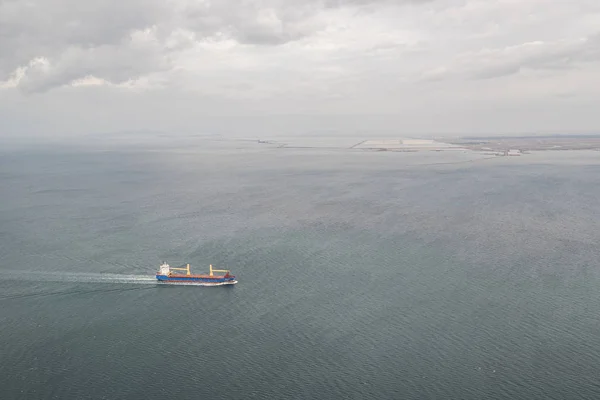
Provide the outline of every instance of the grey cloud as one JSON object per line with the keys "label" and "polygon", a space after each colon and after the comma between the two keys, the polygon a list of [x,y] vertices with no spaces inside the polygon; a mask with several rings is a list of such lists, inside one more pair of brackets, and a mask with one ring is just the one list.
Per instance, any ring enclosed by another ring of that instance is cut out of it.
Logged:
{"label": "grey cloud", "polygon": [[[213,0],[129,0],[120,3],[113,0],[0,0],[0,118],[13,132],[82,133],[98,128],[111,130],[155,128],[171,132],[179,130],[213,132],[227,131],[226,122],[240,115],[252,115],[254,123],[239,123],[235,130],[246,135],[249,129],[260,135],[273,115],[304,114],[310,124],[301,126],[287,117],[272,131],[303,133],[327,125],[315,115],[339,115],[340,131],[354,130],[358,123],[373,136],[375,123],[364,115],[395,115],[377,126],[393,134],[423,132],[514,132],[531,129],[591,129],[598,126],[600,36],[589,36],[599,30],[600,0],[557,0],[549,8],[547,0],[403,0]],[[217,114],[225,118],[207,127],[206,119]],[[39,94],[24,97],[22,92]],[[6,80],[16,70],[15,78]]]}
{"label": "grey cloud", "polygon": [[[432,131],[439,129],[458,130],[462,127],[481,128],[528,121],[525,125],[539,127],[529,113],[510,118],[497,110],[526,102],[545,110],[554,102],[573,107],[572,117],[561,126],[590,126],[597,121],[595,84],[599,83],[593,62],[599,60],[598,36],[579,41],[597,29],[598,0],[559,1],[554,7],[544,7],[546,0],[502,1],[474,0],[307,0],[217,1],[185,0],[129,0],[120,3],[112,0],[0,0],[0,113],[4,116],[20,115],[20,120],[29,123],[31,113],[45,125],[84,131],[90,127],[105,126],[107,118],[115,129],[153,126],[198,129],[206,115],[301,113],[312,114],[402,114],[398,121],[387,125],[398,129]],[[136,91],[108,85],[73,87],[69,83],[90,75],[117,85],[140,77],[142,82],[158,82],[159,90]],[[40,95],[24,96],[2,83],[13,71],[24,66],[17,90]],[[523,69],[551,70],[551,74],[536,74],[511,78]],[[480,107],[478,127],[473,121],[472,107]],[[573,93],[569,101],[556,97],[551,93]],[[432,118],[433,108],[447,116]],[[425,86],[417,77],[437,83]],[[104,102],[102,114],[97,111],[100,101]],[[500,81],[489,79],[500,76],[509,77]],[[31,61],[43,56],[48,62]],[[77,118],[56,117],[75,114]]]}
{"label": "grey cloud", "polygon": [[133,31],[151,26],[166,10],[160,1],[150,0],[145,1],[133,0],[121,3],[95,2],[85,2],[74,0],[30,1],[11,0],[0,3],[0,47],[2,51],[0,58],[0,72],[23,65],[34,57],[48,57],[59,53],[72,46],[86,48],[106,45],[117,44]]}
{"label": "grey cloud", "polygon": [[166,70],[170,68],[170,64],[167,58],[153,48],[142,43],[131,43],[123,47],[116,45],[104,45],[87,49],[74,47],[69,48],[54,59],[49,66],[38,65],[29,69],[20,83],[21,89],[27,93],[42,92],[71,81],[88,76],[94,75],[100,72],[101,78],[115,83],[123,83],[146,72],[149,64],[153,70]]}
{"label": "grey cloud", "polygon": [[352,5],[356,5],[360,6],[382,4],[417,4],[428,3],[436,0],[325,0],[321,3],[328,7],[335,8],[347,6]]}
{"label": "grey cloud", "polygon": [[286,6],[284,2],[258,3],[241,3],[234,0],[220,2],[210,7],[206,7],[201,3],[197,4],[193,3],[186,7],[184,13],[185,17],[182,22],[183,26],[197,33],[201,36],[211,36],[217,33],[234,39],[241,43],[265,45],[276,45],[299,39],[309,35],[322,28],[323,26],[310,21],[316,15],[318,10],[313,3],[308,3]]}
{"label": "grey cloud", "polygon": [[486,79],[500,77],[514,74],[524,69],[540,70],[563,69],[572,68],[576,63],[600,60],[600,35],[595,35],[584,40],[573,42],[535,43],[524,44],[507,50],[496,51],[484,57],[483,67],[473,72],[475,78]]}
{"label": "grey cloud", "polygon": [[532,70],[559,70],[572,68],[581,63],[600,61],[600,33],[583,39],[571,41],[541,42],[531,42],[503,48],[489,49],[464,54],[456,58],[450,65],[428,70],[421,75],[421,79],[425,81],[437,81],[453,77],[463,77],[469,79],[491,79],[513,75],[527,69]]}
{"label": "grey cloud", "polygon": [[325,27],[324,23],[315,19],[321,11],[328,9],[337,9],[349,7],[363,7],[377,5],[396,5],[427,3],[436,0],[307,0],[303,1],[285,0],[255,1],[240,2],[236,0],[222,0],[207,7],[205,3],[189,3],[184,9],[184,22],[185,26],[202,35],[210,36],[218,32],[223,33],[244,44],[277,45],[300,39],[310,35]]}
{"label": "grey cloud", "polygon": [[[322,9],[369,5],[377,3],[391,3],[384,0],[307,1],[302,3],[282,0],[254,1],[222,0],[215,3],[189,0],[129,0],[124,2],[110,1],[48,0],[8,0],[0,3],[0,81],[6,80],[17,68],[25,66],[38,56],[48,60],[47,68],[27,68],[20,87],[30,92],[49,89],[91,74],[117,83],[169,68],[169,52],[182,49],[206,38],[216,37],[232,39],[244,44],[277,45],[307,37],[324,28],[327,23],[316,18]],[[150,28],[156,43],[141,50],[131,35]],[[194,36],[193,40],[172,45],[167,44],[173,33],[181,29],[190,31]],[[418,0],[406,0],[410,3]]]}

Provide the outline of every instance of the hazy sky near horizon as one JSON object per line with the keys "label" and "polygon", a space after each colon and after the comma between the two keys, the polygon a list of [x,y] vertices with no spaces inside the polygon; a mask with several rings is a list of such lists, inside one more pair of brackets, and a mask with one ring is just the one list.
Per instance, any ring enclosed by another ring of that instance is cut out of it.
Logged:
{"label": "hazy sky near horizon", "polygon": [[592,131],[600,127],[600,0],[262,0],[195,0],[0,0],[0,135],[69,134],[139,129],[198,132],[214,129],[241,131],[323,129],[343,130],[352,129],[397,131],[399,136],[428,133],[506,133],[546,131]]}

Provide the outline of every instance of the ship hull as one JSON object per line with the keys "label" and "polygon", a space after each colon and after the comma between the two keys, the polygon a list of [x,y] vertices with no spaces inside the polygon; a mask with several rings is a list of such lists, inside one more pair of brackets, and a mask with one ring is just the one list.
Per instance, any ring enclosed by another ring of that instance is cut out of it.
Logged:
{"label": "ship hull", "polygon": [[161,284],[183,285],[202,286],[217,286],[232,285],[238,283],[234,278],[214,277],[177,276],[156,275],[157,282]]}

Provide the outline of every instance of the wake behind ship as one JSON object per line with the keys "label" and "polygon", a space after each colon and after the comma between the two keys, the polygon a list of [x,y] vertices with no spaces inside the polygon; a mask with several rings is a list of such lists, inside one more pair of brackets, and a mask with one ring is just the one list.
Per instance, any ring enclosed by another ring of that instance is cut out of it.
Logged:
{"label": "wake behind ship", "polygon": [[[232,285],[237,283],[235,276],[231,275],[229,270],[221,270],[213,269],[211,264],[210,267],[209,274],[203,274],[193,275],[190,271],[190,265],[187,264],[186,268],[175,268],[171,267],[164,261],[156,275],[156,279],[161,283],[168,284],[192,285],[201,286],[213,286]],[[172,270],[179,270],[186,271],[186,274],[173,273]],[[214,275],[215,272],[226,273],[223,275]]]}

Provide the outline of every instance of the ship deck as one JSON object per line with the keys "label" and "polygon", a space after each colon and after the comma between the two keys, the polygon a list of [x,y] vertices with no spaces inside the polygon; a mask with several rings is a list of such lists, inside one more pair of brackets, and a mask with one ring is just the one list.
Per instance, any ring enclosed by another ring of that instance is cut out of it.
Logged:
{"label": "ship deck", "polygon": [[[224,279],[227,277],[224,275],[217,275],[199,274],[190,275],[182,274],[171,274],[166,276],[169,278],[188,278],[188,279],[192,278],[213,279]],[[233,276],[228,276],[231,277]]]}

